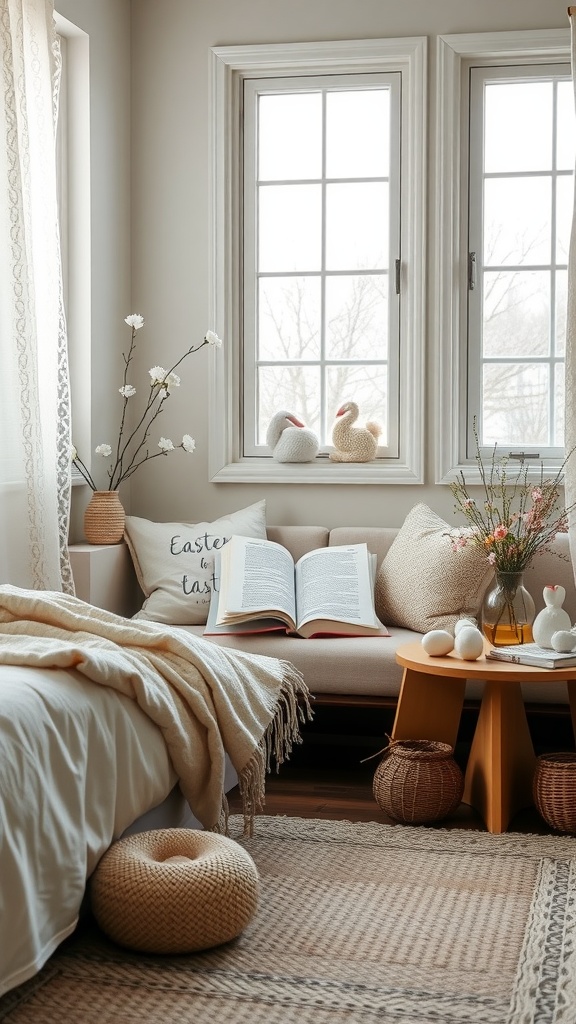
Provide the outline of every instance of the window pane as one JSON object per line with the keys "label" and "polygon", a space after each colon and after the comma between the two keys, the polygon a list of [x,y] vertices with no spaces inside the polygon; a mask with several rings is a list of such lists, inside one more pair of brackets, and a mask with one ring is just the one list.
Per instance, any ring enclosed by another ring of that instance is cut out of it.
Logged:
{"label": "window pane", "polygon": [[483,376],[482,413],[482,445],[522,446],[528,445],[543,446],[549,445],[549,397],[550,377],[548,365],[530,364],[504,363],[506,364],[485,364]]}
{"label": "window pane", "polygon": [[568,260],[574,198],[573,175],[562,176],[557,179],[557,197],[556,230],[557,234],[556,243],[556,262],[566,264]]}
{"label": "window pane", "polygon": [[484,275],[483,336],[483,355],[490,357],[514,357],[547,356],[549,351],[550,289],[550,274],[546,272],[524,272],[486,271]]}
{"label": "window pane", "polygon": [[388,267],[388,203],[389,189],[387,183],[364,182],[326,185],[326,265],[328,270],[382,269]]}
{"label": "window pane", "polygon": [[388,383],[387,368],[382,366],[339,366],[327,368],[326,375],[327,401],[327,441],[331,443],[332,431],[337,411],[346,401],[354,401],[359,407],[359,416],[355,426],[362,426],[368,421],[378,422],[383,429],[379,439],[380,446],[387,444],[385,425],[387,421],[387,401]]}
{"label": "window pane", "polygon": [[557,165],[558,169],[573,171],[576,158],[576,126],[574,104],[574,93],[572,81],[563,81],[558,83],[557,90],[557,115],[558,119],[557,130]]}
{"label": "window pane", "polygon": [[327,134],[326,141],[326,177],[383,177],[389,175],[389,145],[390,101],[389,89],[327,93],[326,101]]}
{"label": "window pane", "polygon": [[322,172],[322,98],[320,92],[316,93],[265,96],[259,97],[258,174],[261,180],[277,180],[319,178]]}
{"label": "window pane", "polygon": [[320,355],[320,336],[321,312],[320,279],[316,277],[280,277],[276,278],[262,278],[259,282],[258,328],[259,347],[258,358],[262,360],[279,359],[317,359]]}
{"label": "window pane", "polygon": [[271,367],[259,367],[258,373],[259,407],[257,444],[266,444],[266,434],[270,421],[277,412],[284,409],[295,414],[298,418],[319,435],[320,427],[320,367],[298,366],[281,366]]}
{"label": "window pane", "polygon": [[485,184],[485,216],[484,261],[485,265],[536,264],[549,263],[551,250],[551,181],[550,177],[526,178],[515,177],[503,179],[486,179]]}
{"label": "window pane", "polygon": [[552,122],[553,86],[551,82],[489,83],[485,91],[485,172],[541,170],[551,169],[552,163]]}
{"label": "window pane", "polygon": [[356,275],[348,276],[329,277],[326,282],[326,358],[349,359],[386,359],[388,349],[387,329],[388,307],[388,276]]}
{"label": "window pane", "polygon": [[259,272],[275,272],[319,270],[321,261],[321,187],[317,185],[287,185],[283,186],[264,186],[259,189],[260,212],[259,221]]}

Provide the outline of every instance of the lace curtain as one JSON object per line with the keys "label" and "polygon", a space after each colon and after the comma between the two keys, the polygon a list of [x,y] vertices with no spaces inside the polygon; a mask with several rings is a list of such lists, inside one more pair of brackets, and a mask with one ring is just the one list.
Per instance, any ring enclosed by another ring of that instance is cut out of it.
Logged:
{"label": "lace curtain", "polygon": [[64,321],[57,204],[56,125],[60,61],[53,15],[53,0],[0,0],[0,74],[2,79],[0,175],[0,582],[35,589],[74,591],[67,549],[70,491],[70,418],[66,334]]}

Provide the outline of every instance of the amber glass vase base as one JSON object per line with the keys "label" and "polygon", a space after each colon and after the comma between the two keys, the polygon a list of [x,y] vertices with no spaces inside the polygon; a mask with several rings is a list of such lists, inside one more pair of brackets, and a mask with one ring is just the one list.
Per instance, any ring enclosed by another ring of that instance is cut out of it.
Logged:
{"label": "amber glass vase base", "polygon": [[484,634],[492,646],[509,646],[513,645],[533,642],[532,626],[529,624],[518,625],[514,627],[507,624],[503,625],[496,625],[484,624],[483,629]]}

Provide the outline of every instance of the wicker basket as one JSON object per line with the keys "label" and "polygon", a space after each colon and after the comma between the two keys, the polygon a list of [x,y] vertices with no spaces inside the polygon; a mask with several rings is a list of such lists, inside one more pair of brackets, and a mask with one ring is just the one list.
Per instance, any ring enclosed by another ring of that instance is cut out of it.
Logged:
{"label": "wicker basket", "polygon": [[576,753],[552,753],[539,756],[537,760],[533,783],[533,796],[538,811],[547,824],[552,828],[562,832],[576,833]]}
{"label": "wicker basket", "polygon": [[391,741],[375,773],[373,784],[373,794],[380,808],[397,821],[404,823],[425,823],[441,820],[457,808],[461,801],[464,785],[463,775],[453,756],[453,748],[448,744],[436,741],[416,740],[412,741]]}

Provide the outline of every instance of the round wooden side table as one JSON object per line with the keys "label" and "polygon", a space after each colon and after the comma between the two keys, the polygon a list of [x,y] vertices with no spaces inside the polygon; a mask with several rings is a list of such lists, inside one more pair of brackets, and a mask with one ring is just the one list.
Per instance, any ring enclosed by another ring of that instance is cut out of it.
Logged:
{"label": "round wooden side table", "polygon": [[[442,657],[429,657],[418,641],[398,647],[395,657],[404,670],[392,736],[396,740],[431,739],[455,745],[468,679],[482,680],[484,684],[480,710],[466,771],[463,801],[478,810],[491,834],[505,832],[513,815],[533,803],[532,784],[536,761],[527,721],[521,687],[522,682],[556,682],[566,680],[573,726],[576,734],[576,668],[553,670],[488,660],[484,653],[477,661],[465,661],[452,654]],[[485,651],[491,646],[486,642]]]}

